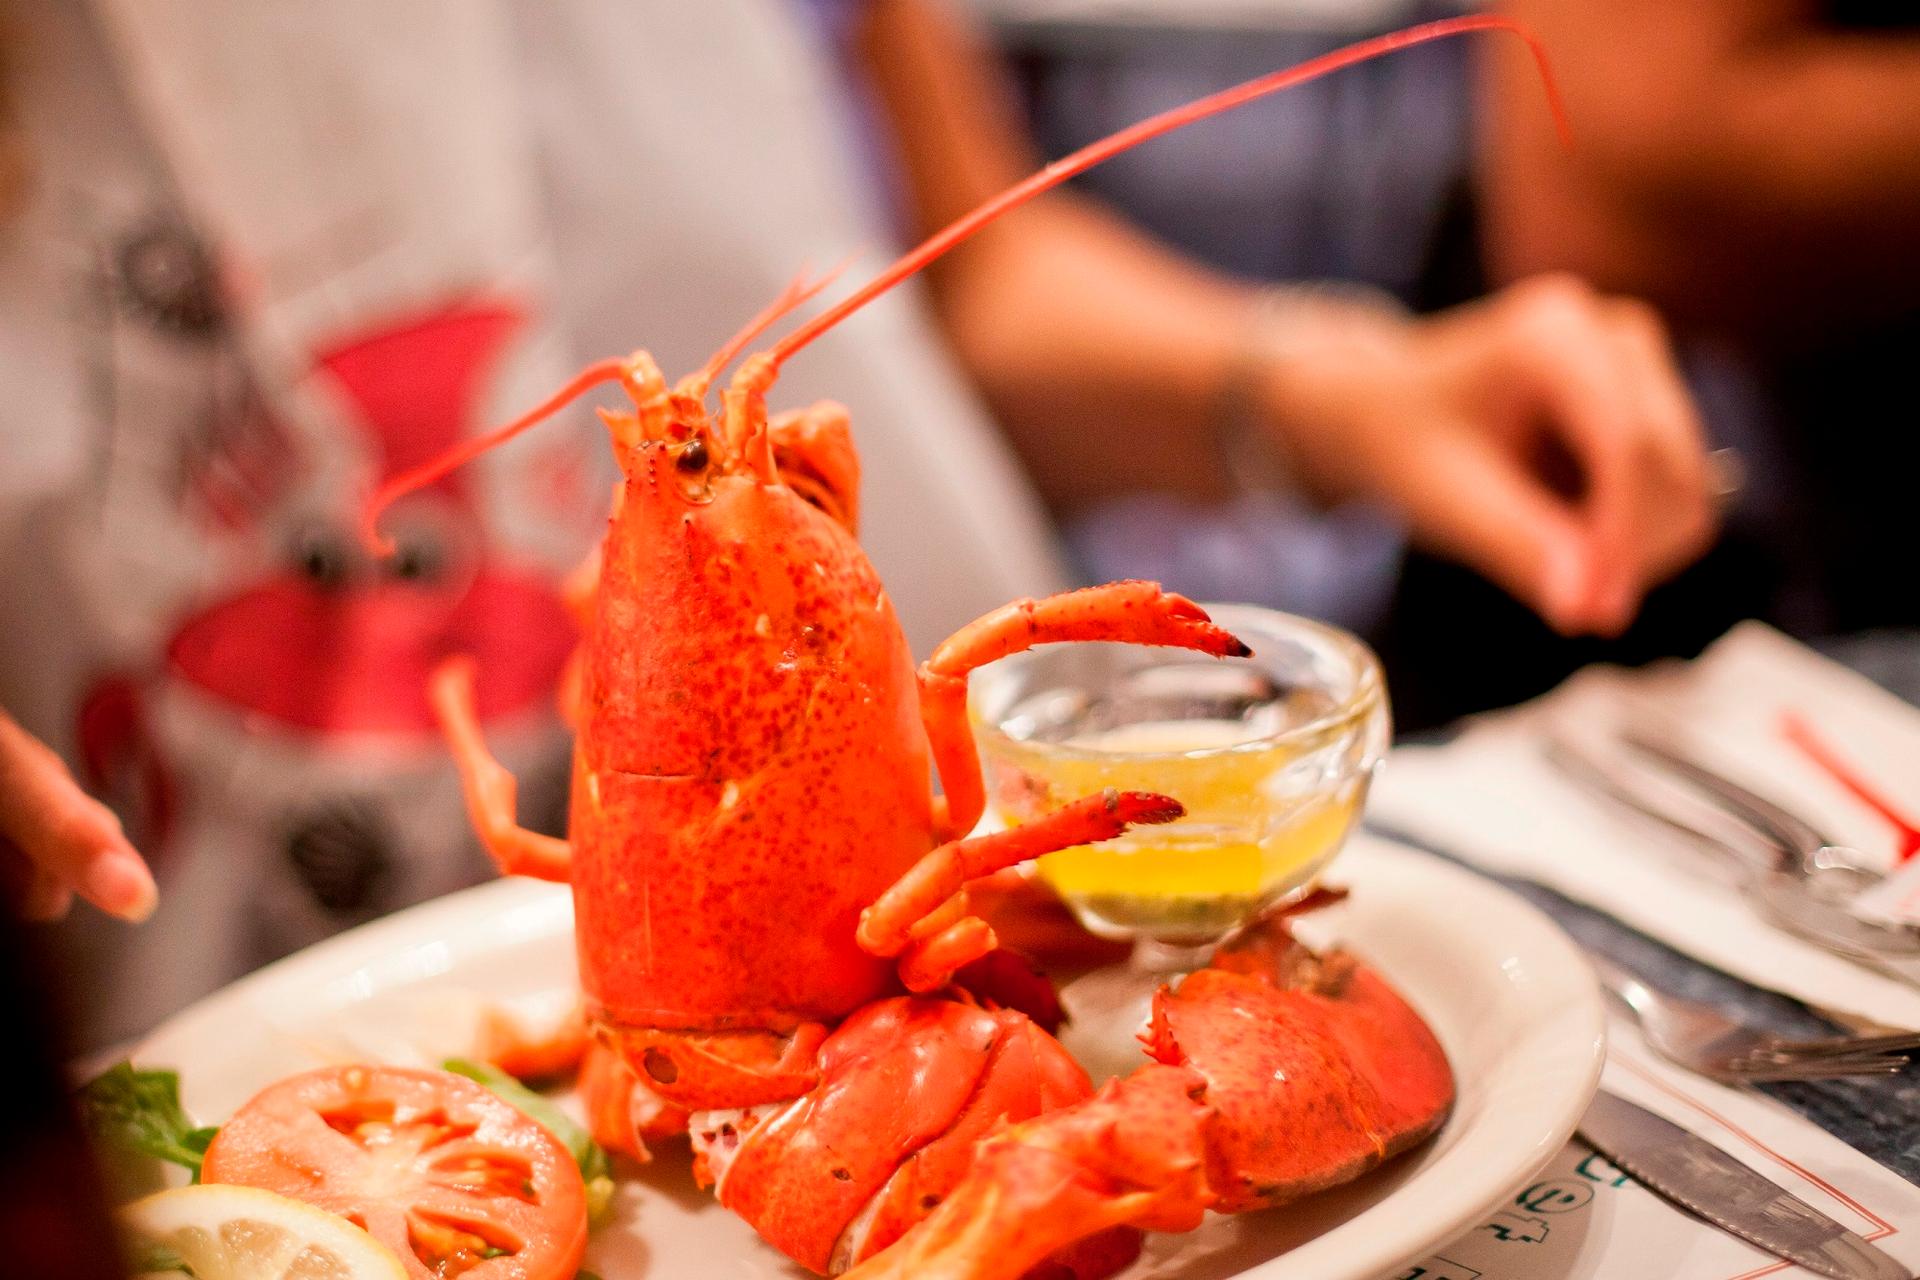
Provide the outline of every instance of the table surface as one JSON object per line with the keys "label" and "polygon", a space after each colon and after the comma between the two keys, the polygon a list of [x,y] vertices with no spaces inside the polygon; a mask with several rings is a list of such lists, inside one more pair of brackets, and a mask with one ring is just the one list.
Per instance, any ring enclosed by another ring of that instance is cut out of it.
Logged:
{"label": "table surface", "polygon": [[[1712,1003],[1751,1023],[1787,1035],[1824,1035],[1841,1030],[1791,998],[1757,987],[1696,960],[1602,913],[1532,881],[1492,876],[1556,919],[1583,947],[1612,958],[1670,993]],[[1920,1060],[1896,1075],[1843,1081],[1801,1082],[1754,1086],[1916,1185],[1920,1185]],[[1920,632],[1901,631],[1869,634],[1817,645],[1822,652],[1861,673],[1911,703],[1920,706]],[[1445,853],[1397,831],[1385,830],[1381,834],[1446,857]]]}

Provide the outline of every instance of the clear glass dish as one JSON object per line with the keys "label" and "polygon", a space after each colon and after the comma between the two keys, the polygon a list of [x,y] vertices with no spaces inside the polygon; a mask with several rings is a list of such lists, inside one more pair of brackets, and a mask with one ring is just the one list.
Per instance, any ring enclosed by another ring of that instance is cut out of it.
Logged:
{"label": "clear glass dish", "polygon": [[1050,645],[998,661],[973,676],[971,708],[986,770],[989,804],[1001,820],[1014,826],[1102,788],[1159,792],[1179,799],[1188,813],[1174,823],[1136,828],[1114,840],[1050,854],[1037,869],[1086,926],[1097,933],[1186,950],[1211,944],[1258,915],[1307,891],[1341,847],[1361,812],[1370,778],[1390,736],[1387,701],[1378,662],[1362,641],[1337,628],[1253,605],[1217,605],[1208,612],[1253,648],[1248,659],[1218,659],[1183,650],[1111,644]]}

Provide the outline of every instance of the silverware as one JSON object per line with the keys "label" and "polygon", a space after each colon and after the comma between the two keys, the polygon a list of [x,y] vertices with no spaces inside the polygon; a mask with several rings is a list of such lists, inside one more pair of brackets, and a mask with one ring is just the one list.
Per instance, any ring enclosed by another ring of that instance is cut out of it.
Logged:
{"label": "silverware", "polygon": [[1851,900],[1882,877],[1859,852],[1830,842],[1810,824],[1690,758],[1664,740],[1631,731],[1617,740],[1642,767],[1682,786],[1721,817],[1734,823],[1751,838],[1745,847],[1711,828],[1700,812],[1677,812],[1670,789],[1650,784],[1645,773],[1605,756],[1561,733],[1550,733],[1544,749],[1548,762],[1570,780],[1679,834],[1721,858],[1739,872],[1744,888],[1769,919],[1795,935],[1900,980],[1920,987],[1920,929],[1863,920],[1850,910]]}
{"label": "silverware", "polygon": [[1807,888],[1826,901],[1843,904],[1883,879],[1883,871],[1860,850],[1837,843],[1804,819],[1684,754],[1668,740],[1630,729],[1621,735],[1622,744],[1700,789],[1734,817],[1759,833],[1774,851],[1785,854],[1784,869],[1801,873]]}
{"label": "silverware", "polygon": [[1602,955],[1588,955],[1603,986],[1634,1012],[1647,1045],[1662,1057],[1690,1071],[1724,1083],[1756,1083],[1891,1074],[1903,1069],[1910,1053],[1920,1049],[1920,1031],[1873,1036],[1842,1036],[1789,1040],[1744,1023],[1711,1006],[1660,991]]}
{"label": "silverware", "polygon": [[1788,995],[1786,999],[1798,999],[1808,1011],[1825,1021],[1845,1029],[1849,1034],[1866,1037],[1897,1034],[1904,1034],[1905,1029],[1895,1024],[1887,1023],[1850,1010],[1822,1004]]}
{"label": "silverware", "polygon": [[1725,1231],[1779,1257],[1834,1280],[1914,1280],[1912,1271],[1878,1248],[1707,1141],[1631,1102],[1601,1089],[1578,1126],[1582,1136],[1613,1163],[1653,1191]]}

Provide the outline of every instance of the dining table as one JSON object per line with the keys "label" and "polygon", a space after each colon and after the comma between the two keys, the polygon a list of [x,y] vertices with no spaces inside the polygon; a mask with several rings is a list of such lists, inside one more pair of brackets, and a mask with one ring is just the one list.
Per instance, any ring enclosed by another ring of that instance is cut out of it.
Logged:
{"label": "dining table", "polygon": [[[1833,1194],[1821,1207],[1920,1271],[1920,1093],[1920,1062],[1911,1062],[1895,1075],[1742,1085],[1731,1091],[1668,1067],[1658,1069],[1675,1118],[1696,1113],[1709,1138],[1737,1149],[1746,1141],[1748,1161],[1766,1173],[1770,1161],[1782,1171],[1781,1184],[1799,1192],[1811,1186]],[[1576,1168],[1590,1174],[1592,1153],[1576,1135],[1567,1154],[1462,1240],[1397,1274],[1394,1280],[1570,1280],[1592,1276],[1663,1276],[1693,1280],[1742,1280],[1778,1272],[1809,1274],[1754,1253],[1727,1269],[1733,1250],[1694,1249],[1685,1242],[1710,1237],[1716,1229],[1667,1205],[1667,1219],[1622,1214],[1585,1224],[1580,1248],[1550,1252],[1544,1246],[1558,1209],[1586,1208],[1589,1191],[1561,1176]],[[1552,918],[1590,955],[1612,961],[1664,992],[1700,1001],[1755,1027],[1787,1037],[1825,1037],[1849,1030],[1803,1001],[1703,961],[1700,957],[1534,876],[1489,866],[1461,843],[1398,823],[1390,805],[1367,820],[1372,833],[1458,863],[1496,881]],[[1810,648],[1920,712],[1920,632],[1899,629],[1815,642]],[[1748,1133],[1754,1116],[1765,1117],[1773,1134],[1796,1135],[1818,1144],[1807,1125],[1853,1152],[1811,1172],[1779,1142]],[[1631,1073],[1650,1080],[1655,1072],[1624,1009],[1615,1011],[1608,1079],[1613,1080],[1621,1051],[1632,1049]],[[1402,752],[1442,753],[1463,731],[1458,726],[1401,744]],[[1832,1168],[1848,1166],[1873,1182],[1872,1192],[1841,1186]],[[1652,1241],[1644,1224],[1669,1220],[1671,1235]]]}
{"label": "dining table", "polygon": [[[1920,1062],[1891,1075],[1810,1082],[1727,1085],[1688,1075],[1648,1052],[1623,1010],[1614,1010],[1601,1082],[1721,1147],[1920,1273]],[[1502,1203],[1491,1204],[1471,1229],[1379,1280],[1746,1280],[1794,1270],[1658,1198],[1575,1134]],[[1790,1037],[1833,1035],[1847,1028],[1815,1011],[1819,1001],[1799,998],[1702,958],[1695,939],[1656,931],[1544,877],[1504,866],[1468,841],[1405,821],[1407,798],[1377,784],[1360,843],[1377,847],[1349,851],[1378,865],[1384,843],[1405,846],[1446,862],[1450,877],[1485,877],[1550,919],[1590,956],[1609,960],[1668,993],[1700,1001],[1755,1027]],[[1749,631],[1731,644],[1844,673],[1868,699],[1880,698],[1920,736],[1920,631],[1852,636],[1803,648],[1777,633]],[[1422,735],[1396,745],[1383,765],[1383,780],[1401,781],[1479,733],[1472,722],[1442,734]],[[1486,780],[1489,819],[1523,780],[1497,772]],[[1283,1252],[1247,1274],[1312,1278]],[[1176,1261],[1152,1275],[1233,1275],[1202,1255],[1195,1271]],[[655,1199],[646,1221],[657,1225],[678,1202]],[[158,1061],[181,1062],[179,1042],[152,1048]],[[1559,970],[1576,972],[1579,960],[1569,951]],[[1711,651],[1692,666],[1704,671],[1717,659]],[[1452,801],[1455,809],[1475,803],[1464,795]],[[205,1069],[191,1073],[192,1083],[206,1082]],[[1920,1010],[1920,990],[1905,992]],[[1386,1171],[1389,1197],[1397,1175]],[[1423,1195],[1411,1180],[1401,1189]]]}

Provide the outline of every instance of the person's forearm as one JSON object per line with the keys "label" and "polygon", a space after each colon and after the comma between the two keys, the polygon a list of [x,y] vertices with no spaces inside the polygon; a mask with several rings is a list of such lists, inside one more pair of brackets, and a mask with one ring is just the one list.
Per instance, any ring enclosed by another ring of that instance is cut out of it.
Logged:
{"label": "person's forearm", "polygon": [[[1057,191],[994,225],[935,265],[928,277],[944,326],[965,364],[993,403],[1043,493],[1057,510],[1078,507],[1108,492],[1149,487],[1205,494],[1218,488],[1220,470],[1204,427],[1244,333],[1252,290],[1189,263],[1091,202]],[[917,235],[936,230],[1035,167],[989,58],[944,12],[922,0],[881,0],[872,7],[867,36],[868,66],[895,130]]]}
{"label": "person's forearm", "polygon": [[1782,219],[1805,225],[1881,226],[1897,231],[1911,248],[1913,221],[1920,208],[1920,38],[1800,36],[1764,44],[1733,57],[1715,84],[1700,94],[1701,140],[1718,145],[1718,158],[1696,171],[1696,182],[1747,192]]}
{"label": "person's forearm", "polygon": [[1893,223],[1909,235],[1920,189],[1920,39],[1856,37],[1801,32],[1735,43],[1692,67],[1676,68],[1668,84],[1647,85],[1638,102],[1613,109],[1575,107],[1579,133],[1574,154],[1631,195],[1684,208],[1739,208],[1743,217],[1764,216],[1784,226]]}
{"label": "person's forearm", "polygon": [[1490,205],[1488,252],[1503,277],[1560,267],[1581,271],[1608,287],[1646,293],[1682,311],[1696,307],[1734,320],[1754,307],[1818,305],[1823,294],[1904,290],[1920,276],[1911,228],[1920,206],[1920,40],[1901,35],[1853,36],[1824,30],[1798,6],[1758,0],[1675,6],[1664,0],[1624,0],[1602,7],[1561,0],[1508,0],[1505,11],[1539,28],[1555,58],[1575,130],[1573,151],[1563,153],[1546,120],[1533,67],[1495,50],[1483,169]]}
{"label": "person's forearm", "polygon": [[1243,340],[1252,297],[1250,289],[1195,269],[1099,208],[1058,197],[1022,214],[1024,224],[989,242],[937,281],[936,294],[949,336],[996,409],[1044,494],[1057,509],[1071,509],[1119,490],[1160,489],[1202,496],[1218,493],[1224,477],[1209,429],[1223,386]]}

